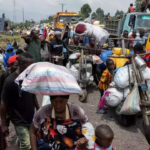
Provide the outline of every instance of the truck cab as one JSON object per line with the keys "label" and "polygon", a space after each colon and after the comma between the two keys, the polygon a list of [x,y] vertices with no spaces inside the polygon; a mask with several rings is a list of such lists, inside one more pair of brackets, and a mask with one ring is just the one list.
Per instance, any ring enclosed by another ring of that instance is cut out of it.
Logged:
{"label": "truck cab", "polygon": [[124,32],[122,31],[127,30],[129,33],[133,31],[133,29],[136,29],[138,33],[140,29],[143,29],[148,32],[149,30],[150,32],[150,13],[134,12],[135,13],[131,13],[125,14],[123,15],[122,19],[119,19],[115,21],[106,21],[106,27],[111,36],[116,37],[120,37],[120,35]]}
{"label": "truck cab", "polygon": [[79,14],[78,14],[74,12],[58,12],[54,17],[53,21],[54,27],[55,28],[57,28],[62,29],[64,24],[71,23],[72,21],[80,19],[80,18]]}

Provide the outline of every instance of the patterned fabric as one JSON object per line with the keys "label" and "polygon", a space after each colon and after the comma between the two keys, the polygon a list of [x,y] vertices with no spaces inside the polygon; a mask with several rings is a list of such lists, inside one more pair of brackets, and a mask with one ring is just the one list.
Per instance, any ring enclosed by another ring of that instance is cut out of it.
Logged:
{"label": "patterned fabric", "polygon": [[[82,108],[81,108],[76,105],[69,103],[68,102],[68,106],[70,114],[70,118],[75,120],[79,120],[81,124],[86,124],[84,123],[88,122],[88,119],[86,115],[85,114],[85,113]],[[33,120],[33,123],[36,128],[40,129],[42,120],[46,118],[47,116],[51,116],[52,111],[52,107],[51,105],[47,105],[43,107],[38,111],[36,113]]]}
{"label": "patterned fabric", "polygon": [[103,72],[103,73],[100,80],[99,84],[99,88],[103,90],[107,90],[108,89],[108,85],[105,83],[111,83],[113,78],[113,74],[112,76],[107,69]]}
{"label": "patterned fabric", "polygon": [[15,124],[15,128],[18,138],[17,142],[18,148],[19,146],[21,150],[29,150],[31,148],[30,141],[30,132],[29,134],[30,127],[16,126]]}
{"label": "patterned fabric", "polygon": [[81,132],[81,125],[79,121],[70,119],[64,120],[62,120],[54,119],[50,117],[46,117],[46,118],[42,120],[41,127],[38,133],[38,138],[48,143],[49,143],[49,147],[52,149],[57,147],[57,150],[62,150],[66,148],[72,148],[76,146],[77,140],[78,140],[83,137],[84,137]]}
{"label": "patterned fabric", "polygon": [[30,40],[28,47],[28,53],[34,58],[34,62],[40,62],[41,57],[40,54],[41,46],[41,42],[37,40],[37,41]]}
{"label": "patterned fabric", "polygon": [[0,124],[0,150],[5,150],[7,146],[6,140],[2,132],[2,128]]}

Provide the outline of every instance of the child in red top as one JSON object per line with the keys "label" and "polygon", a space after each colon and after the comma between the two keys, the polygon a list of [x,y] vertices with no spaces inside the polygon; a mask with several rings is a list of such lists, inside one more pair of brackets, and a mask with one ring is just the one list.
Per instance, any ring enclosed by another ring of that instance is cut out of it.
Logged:
{"label": "child in red top", "polygon": [[[113,79],[114,71],[115,67],[114,62],[112,59],[107,59],[106,62],[107,69],[104,71],[102,75],[99,83],[99,87],[101,96],[101,98],[103,97],[104,93],[108,88],[110,83],[111,83]],[[98,106],[98,109],[96,113],[103,114],[107,113],[106,112],[104,109],[100,109]],[[101,100],[100,98],[100,102],[99,102],[100,104]]]}
{"label": "child in red top", "polygon": [[[91,150],[113,150],[113,146],[112,143],[114,136],[114,134],[111,128],[107,125],[101,124],[103,125],[100,125],[96,128],[95,133],[96,139],[95,143],[95,147],[93,149],[89,149]],[[77,143],[77,146],[75,150],[88,150],[88,149],[84,148],[80,148],[80,144],[82,144],[82,141],[79,140]]]}

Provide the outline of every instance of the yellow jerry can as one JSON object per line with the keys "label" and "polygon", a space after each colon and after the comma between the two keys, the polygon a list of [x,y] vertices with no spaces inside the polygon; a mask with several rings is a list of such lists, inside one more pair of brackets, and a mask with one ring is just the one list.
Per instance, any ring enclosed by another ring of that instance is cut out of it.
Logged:
{"label": "yellow jerry can", "polygon": [[[112,49],[112,53],[117,55],[121,55],[121,50],[122,48],[115,47]],[[130,50],[129,49],[125,49],[125,54],[129,54],[130,52]]]}
{"label": "yellow jerry can", "polygon": [[150,33],[146,44],[146,50],[149,51],[150,51]]}

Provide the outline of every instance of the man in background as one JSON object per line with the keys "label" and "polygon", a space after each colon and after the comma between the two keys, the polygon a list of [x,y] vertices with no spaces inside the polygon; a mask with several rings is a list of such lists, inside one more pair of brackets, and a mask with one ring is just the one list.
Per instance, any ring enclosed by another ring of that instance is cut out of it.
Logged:
{"label": "man in background", "polygon": [[35,63],[38,62],[40,62],[41,58],[40,54],[41,46],[41,42],[38,40],[39,36],[38,32],[36,30],[32,30],[31,33],[31,35],[23,36],[22,37],[28,45],[28,52],[33,58]]}
{"label": "man in background", "polygon": [[31,125],[34,114],[35,107],[38,111],[39,107],[37,100],[36,95],[28,93],[29,92],[21,91],[21,86],[17,84],[16,85],[15,80],[18,76],[20,74],[30,65],[34,62],[33,57],[29,54],[25,52],[18,56],[18,69],[7,78],[4,84],[3,90],[1,96],[2,99],[0,107],[0,112],[2,123],[2,132],[7,136],[9,133],[8,127],[6,123],[6,117],[7,113],[9,114],[11,122],[12,122],[15,128],[17,135],[19,139],[17,143],[21,150],[28,150],[31,148],[30,141],[30,137],[29,133],[30,125]]}

